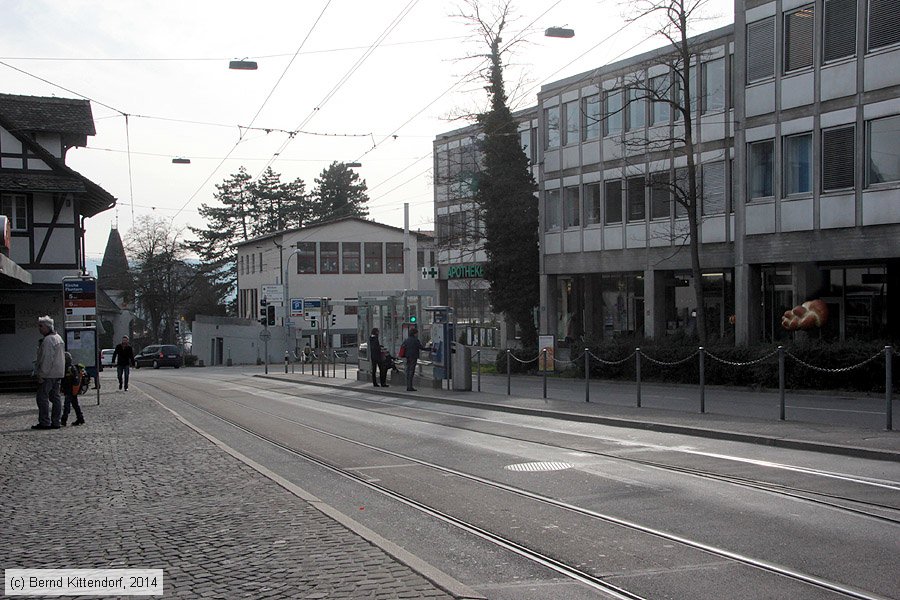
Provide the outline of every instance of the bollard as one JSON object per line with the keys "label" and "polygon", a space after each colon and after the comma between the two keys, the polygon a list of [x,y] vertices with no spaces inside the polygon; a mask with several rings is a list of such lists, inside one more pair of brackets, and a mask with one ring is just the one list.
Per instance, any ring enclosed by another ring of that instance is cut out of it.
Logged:
{"label": "bollard", "polygon": [[635,348],[636,370],[636,389],[637,407],[640,408],[641,406],[641,352],[640,348]]}
{"label": "bollard", "polygon": [[543,399],[547,399],[547,373],[548,369],[547,360],[547,352],[546,348],[541,351],[542,356],[543,374],[543,379],[542,383],[543,387]]}
{"label": "bollard", "polygon": [[892,363],[893,347],[888,345],[884,347],[885,355],[885,389],[886,411],[886,428],[888,431],[892,430],[892,389],[893,385],[892,368]]}
{"label": "bollard", "polygon": [[507,349],[507,396],[511,395],[511,354],[509,349]]}
{"label": "bollard", "polygon": [[480,392],[481,390],[481,360],[480,356],[481,354],[481,350],[476,351],[477,365],[477,391]]}
{"label": "bollard", "polygon": [[785,358],[783,346],[777,346],[778,358],[779,380],[780,420],[785,421]]}
{"label": "bollard", "polygon": [[349,354],[349,351],[346,351],[343,358],[344,358],[344,379],[347,379],[347,366]]}
{"label": "bollard", "polygon": [[332,378],[336,378],[336,361],[337,357],[335,351],[333,351],[332,354]]}
{"label": "bollard", "polygon": [[284,356],[284,370],[285,374],[288,374],[289,354],[289,353],[286,349]]}
{"label": "bollard", "polygon": [[700,395],[700,412],[701,414],[705,413],[705,351],[704,347],[699,347],[699,373]]}
{"label": "bollard", "polygon": [[584,367],[585,371],[585,402],[590,403],[590,353],[588,348],[584,348],[585,363]]}

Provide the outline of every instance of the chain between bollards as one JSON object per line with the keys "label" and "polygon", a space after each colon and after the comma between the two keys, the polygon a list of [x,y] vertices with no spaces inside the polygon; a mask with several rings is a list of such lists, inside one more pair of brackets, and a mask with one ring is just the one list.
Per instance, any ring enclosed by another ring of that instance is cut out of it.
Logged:
{"label": "chain between bollards", "polygon": [[511,394],[511,352],[508,348],[506,352],[507,354],[507,395],[510,396]]}
{"label": "chain between bollards", "polygon": [[784,421],[786,417],[785,414],[785,356],[784,347],[779,345],[777,348],[778,358],[779,382],[779,393],[780,415],[780,420]]}
{"label": "chain between bollards", "polygon": [[636,405],[639,409],[641,406],[641,350],[639,347],[635,349],[635,354],[636,382]]}
{"label": "chain between bollards", "polygon": [[892,389],[893,385],[892,366],[893,346],[885,346],[884,350],[885,354],[885,387],[886,415],[886,429],[890,431],[892,428]]}
{"label": "chain between bollards", "polygon": [[590,353],[589,348],[584,348],[585,366],[584,364],[585,372],[585,402],[588,403],[590,402]]}
{"label": "chain between bollards", "polygon": [[699,347],[699,373],[700,413],[705,414],[705,358],[706,352],[704,347]]}

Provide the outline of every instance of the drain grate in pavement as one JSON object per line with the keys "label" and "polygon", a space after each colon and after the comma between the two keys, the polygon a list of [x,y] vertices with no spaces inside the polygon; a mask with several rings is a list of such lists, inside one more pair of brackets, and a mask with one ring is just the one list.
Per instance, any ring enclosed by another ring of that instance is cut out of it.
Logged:
{"label": "drain grate in pavement", "polygon": [[565,470],[573,467],[571,464],[563,462],[530,462],[528,463],[524,463],[508,465],[504,468],[507,470],[523,472],[539,472]]}

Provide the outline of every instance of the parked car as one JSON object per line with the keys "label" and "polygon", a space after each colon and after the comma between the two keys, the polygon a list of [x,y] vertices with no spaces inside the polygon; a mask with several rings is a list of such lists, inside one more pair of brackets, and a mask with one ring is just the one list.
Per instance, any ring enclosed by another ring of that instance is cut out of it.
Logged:
{"label": "parked car", "polygon": [[157,369],[164,366],[170,366],[176,368],[180,368],[183,364],[183,355],[181,350],[178,346],[172,345],[150,345],[142,349],[140,353],[135,356],[135,368],[150,367]]}
{"label": "parked car", "polygon": [[102,349],[100,353],[100,364],[101,368],[106,367],[115,366],[115,363],[113,361],[114,349]]}

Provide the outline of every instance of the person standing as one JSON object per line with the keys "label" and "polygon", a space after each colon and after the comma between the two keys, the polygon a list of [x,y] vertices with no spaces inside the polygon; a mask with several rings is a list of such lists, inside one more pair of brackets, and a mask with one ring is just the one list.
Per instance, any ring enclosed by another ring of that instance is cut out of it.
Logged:
{"label": "person standing", "polygon": [[73,408],[76,416],[76,421],[71,425],[76,426],[85,424],[78,398],[82,386],[86,385],[79,365],[75,364],[71,355],[69,352],[65,352],[65,375],[62,381],[61,386],[65,399],[61,420],[61,425],[66,426],[70,409]]}
{"label": "person standing", "polygon": [[123,336],[122,342],[115,347],[112,359],[117,368],[117,375],[119,386],[119,390],[122,390],[124,385],[124,390],[128,391],[130,368],[135,362],[133,349],[130,345],[128,336]]}
{"label": "person standing", "polygon": [[406,359],[406,371],[405,369],[407,387],[407,391],[417,391],[413,386],[414,374],[421,351],[426,350],[426,347],[419,341],[417,328],[411,328],[409,332],[409,337],[402,343],[401,348],[403,352],[402,356]]}
{"label": "person standing", "polygon": [[60,429],[61,406],[60,391],[60,382],[65,373],[64,346],[62,339],[54,330],[54,320],[48,316],[43,316],[38,319],[39,330],[43,337],[39,343],[35,371],[38,387],[36,399],[39,413],[39,422],[31,429]]}
{"label": "person standing", "polygon": [[383,356],[383,349],[380,343],[379,336],[380,333],[378,328],[373,328],[368,344],[368,348],[371,364],[372,380],[375,387],[379,387],[379,379],[376,375],[376,371],[380,368],[380,387],[390,387],[386,382],[387,368]]}

